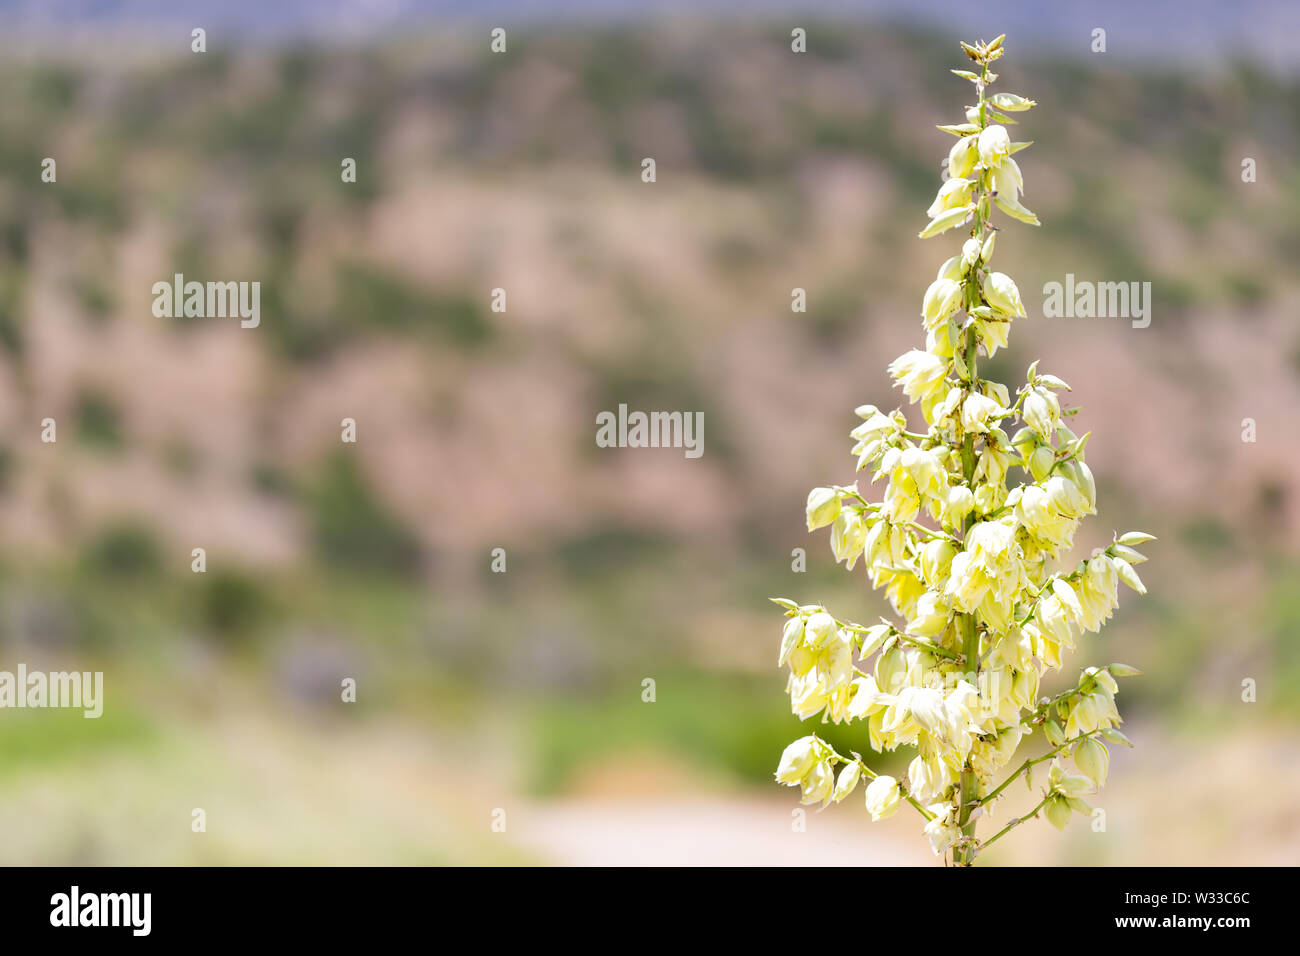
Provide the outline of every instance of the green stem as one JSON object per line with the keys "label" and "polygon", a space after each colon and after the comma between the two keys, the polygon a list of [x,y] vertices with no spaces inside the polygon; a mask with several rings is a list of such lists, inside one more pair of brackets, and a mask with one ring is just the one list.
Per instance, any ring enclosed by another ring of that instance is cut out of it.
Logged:
{"label": "green stem", "polygon": [[[971,866],[977,853],[977,845],[974,839],[977,821],[972,818],[973,811],[979,804],[979,782],[969,760],[960,775],[960,800],[958,823],[965,838],[962,848],[954,852],[954,862],[961,866]],[[979,668],[979,635],[975,613],[957,615],[957,626],[962,639],[963,655],[968,677],[972,684],[977,684]],[[970,390],[974,390],[979,382],[976,366],[978,339],[972,323],[965,331],[962,345]],[[961,438],[961,457],[966,485],[970,486],[975,470],[974,434],[963,434]],[[972,268],[966,279],[966,302],[967,312],[978,304],[980,293],[976,268]],[[984,196],[977,201],[972,235],[982,242],[986,226]],[[985,86],[983,82],[979,89],[979,124],[982,130],[986,124]],[[983,65],[982,78],[987,83],[988,65],[986,61]],[[963,539],[967,530],[968,518],[962,521]]]}
{"label": "green stem", "polygon": [[[976,820],[972,818],[972,811],[979,803],[979,783],[969,760],[960,775],[960,806],[958,822],[963,834],[970,842],[954,855],[957,865],[968,866],[974,861],[975,851],[973,840],[976,828]],[[959,615],[959,624],[963,639],[963,651],[967,668],[975,672],[972,676],[978,677],[978,653],[979,637],[974,614]]]}
{"label": "green stem", "polygon": [[895,631],[896,635],[900,640],[918,647],[938,656],[957,661],[962,660],[961,655],[946,649],[926,639],[912,636],[903,632]]}
{"label": "green stem", "polygon": [[990,846],[1012,829],[1021,824],[1034,817],[1050,799],[1051,795],[1050,792],[1031,812],[1019,818],[1015,818],[991,838],[979,846],[978,850],[983,850]]}
{"label": "green stem", "polygon": [[[925,820],[929,821],[933,819],[933,815],[928,811],[908,792],[900,781],[898,787],[904,799],[920,813]],[[860,768],[864,776],[873,780],[878,776],[855,752],[854,760]],[[848,758],[842,757],[831,748],[832,755],[839,761],[846,763],[851,762]]]}
{"label": "green stem", "polygon": [[1000,785],[979,801],[981,806],[987,805],[1003,792],[1012,782],[1034,765],[1041,763],[1052,758],[1072,744],[1080,741],[1099,731],[1090,731],[1067,740],[1041,757],[1033,759],[1028,759],[1014,772],[1003,781]]}

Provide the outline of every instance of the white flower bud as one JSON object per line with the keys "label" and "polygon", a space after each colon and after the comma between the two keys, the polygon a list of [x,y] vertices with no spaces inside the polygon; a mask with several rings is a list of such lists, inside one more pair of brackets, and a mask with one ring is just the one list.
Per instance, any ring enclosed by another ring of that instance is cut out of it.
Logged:
{"label": "white flower bud", "polygon": [[1096,491],[1095,480],[1090,469],[1084,461],[1076,460],[1069,463],[1071,466],[1069,470],[1072,480],[1079,491],[1087,506],[1087,510],[1090,514],[1096,509]]}
{"label": "white flower bud", "polygon": [[920,563],[923,576],[928,583],[934,586],[940,583],[947,574],[953,558],[957,552],[957,548],[951,540],[944,538],[936,538],[926,544],[921,553]]}
{"label": "white flower bud", "polygon": [[908,663],[905,655],[900,645],[896,644],[877,657],[874,673],[876,684],[884,693],[896,693],[906,674]]}
{"label": "white flower bud", "polygon": [[963,276],[963,264],[961,256],[953,256],[946,260],[938,271],[936,279],[947,279],[960,282]]}
{"label": "white flower bud", "polygon": [[952,147],[948,157],[948,170],[950,178],[960,178],[968,176],[973,170],[979,157],[975,133],[959,139]]}
{"label": "white flower bud", "polygon": [[1095,737],[1090,736],[1077,744],[1074,751],[1074,761],[1081,773],[1091,780],[1096,787],[1103,786],[1107,777],[1109,765],[1109,754],[1107,748]]}
{"label": "white flower bud", "polygon": [[837,779],[833,793],[833,800],[838,803],[848,796],[855,788],[861,776],[861,766],[856,761],[844,765]]}
{"label": "white flower bud", "polygon": [[984,241],[981,250],[980,259],[986,263],[990,261],[995,247],[995,243],[997,232],[991,232]]}
{"label": "white flower bud", "polygon": [[1051,447],[1044,445],[1039,445],[1029,457],[1029,470],[1036,481],[1042,481],[1048,477],[1055,462],[1055,455]]}
{"label": "white flower bud", "polygon": [[786,747],[782,754],[776,776],[777,781],[789,785],[798,785],[817,762],[819,754],[818,742],[815,736],[810,735],[798,739]]}
{"label": "white flower bud", "polygon": [[841,512],[841,504],[839,494],[832,488],[819,487],[813,489],[808,496],[806,508],[808,530],[813,531],[832,523]]}
{"label": "white flower bud", "polygon": [[1155,536],[1144,532],[1131,531],[1126,533],[1118,538],[1118,543],[1126,546],[1135,547],[1150,541],[1156,540]]}
{"label": "white flower bud", "polygon": [[933,591],[926,591],[917,602],[915,611],[908,623],[908,633],[923,637],[937,637],[946,628],[950,614],[949,610],[943,603],[940,595]]}
{"label": "white flower bud", "polygon": [[1027,110],[1035,106],[1036,102],[1013,93],[1002,92],[990,96],[987,101],[995,108],[1004,112],[1013,112]]}
{"label": "white flower bud", "polygon": [[886,775],[879,775],[866,788],[865,802],[873,822],[888,818],[896,812],[901,802],[901,792],[896,778]]}
{"label": "white flower bud", "polygon": [[1025,317],[1025,313],[1017,286],[1008,275],[998,272],[991,272],[985,278],[982,287],[984,298],[992,307],[1005,314],[1018,317]]}
{"label": "white flower bud", "polygon": [[946,505],[946,517],[951,524],[955,525],[961,522],[975,508],[975,497],[970,488],[964,485],[955,485],[948,490]]}
{"label": "white flower bud", "polygon": [[919,238],[929,238],[940,234],[960,225],[967,220],[975,208],[974,204],[966,205],[948,209],[932,220],[919,234]]}
{"label": "white flower bud", "polygon": [[1028,392],[1022,406],[1022,416],[1027,424],[1045,441],[1050,441],[1059,418],[1060,410],[1053,394],[1043,389],[1035,387]]}
{"label": "white flower bud", "polygon": [[801,617],[794,617],[789,619],[784,627],[778,666],[784,665],[796,647],[802,642],[804,634],[804,623]]}

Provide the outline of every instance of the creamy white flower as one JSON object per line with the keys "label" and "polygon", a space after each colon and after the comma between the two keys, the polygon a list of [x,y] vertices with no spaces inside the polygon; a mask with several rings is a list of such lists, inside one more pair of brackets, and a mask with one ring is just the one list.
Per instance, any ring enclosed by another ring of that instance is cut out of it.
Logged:
{"label": "creamy white flower", "polygon": [[823,711],[830,702],[830,696],[815,669],[810,669],[801,674],[792,668],[792,672],[787,682],[787,692],[790,696],[792,712],[801,720],[805,720]]}
{"label": "creamy white flower", "polygon": [[1047,478],[1056,462],[1056,458],[1052,447],[1045,445],[1038,445],[1029,457],[1028,466],[1031,474],[1035,481],[1041,482]]}
{"label": "creamy white flower", "polygon": [[1048,778],[1048,788],[1050,792],[1058,793],[1067,798],[1080,796],[1093,791],[1093,785],[1091,780],[1084,776],[1067,774],[1058,761],[1053,761]]}
{"label": "creamy white flower", "polygon": [[1004,557],[1010,553],[1015,541],[1015,527],[1003,521],[984,521],[973,525],[967,533],[965,540],[965,547],[988,568],[992,567]]}
{"label": "creamy white flower", "polygon": [[805,626],[806,643],[814,649],[825,647],[836,633],[837,623],[831,615],[823,611],[819,611],[808,617]]}
{"label": "creamy white flower", "polygon": [[963,277],[964,271],[964,264],[961,256],[953,256],[946,260],[938,271],[936,279],[948,279],[953,281],[960,282]]}
{"label": "creamy white flower", "polygon": [[1095,513],[1096,501],[1096,491],[1095,480],[1090,469],[1084,461],[1076,459],[1072,461],[1065,462],[1062,469],[1079,491],[1086,509],[1084,513],[1089,514]]}
{"label": "creamy white flower", "polygon": [[947,804],[935,803],[926,808],[935,816],[925,824],[924,831],[929,839],[934,855],[939,856],[950,846],[961,837],[961,828],[951,821],[953,808]]}
{"label": "creamy white flower", "polygon": [[837,778],[833,794],[833,800],[838,803],[849,796],[856,786],[861,776],[861,765],[855,761],[847,764],[842,768]]}
{"label": "creamy white flower", "polygon": [[[989,364],[967,362],[968,354],[993,356],[1008,345],[1011,328],[1027,312],[1014,280],[988,267],[1004,217],[1037,226],[1037,216],[1021,204],[1024,176],[1012,154],[1030,144],[1013,142],[997,110],[1022,111],[1035,104],[1021,96],[987,91],[988,72],[970,75],[986,105],[968,107],[966,125],[942,127],[959,135],[946,158],[949,176],[932,202],[922,239],[971,224],[958,253],[943,260],[922,301],[925,348],[908,350],[888,366],[893,381],[919,409],[926,427],[918,430],[912,414],[859,405],[860,424],[850,432],[858,469],[883,486],[880,503],[867,504],[856,486],[813,489],[806,506],[809,530],[829,525],[832,551],[851,569],[862,556],[872,588],[882,589],[898,621],[864,627],[839,624],[825,608],[778,601],[787,611],[778,660],[789,668],[787,688],[795,715],[832,722],[864,720],[857,737],[879,752],[911,747],[905,786],[885,775],[866,784],[866,807],[874,821],[890,816],[905,799],[927,807],[924,830],[936,855],[952,850],[954,863],[970,864],[981,846],[962,837],[963,774],[973,774],[977,794],[987,795],[1006,780],[1040,705],[1040,680],[1085,631],[1096,631],[1116,609],[1118,582],[1146,591],[1132,566],[1144,558],[1132,549],[1151,537],[1133,532],[1089,560],[1058,570],[1084,517],[1096,511],[1096,483],[1083,458],[1086,442],[1068,428],[1057,393],[1069,386],[1031,365],[1015,406],[1026,424],[1011,438],[1002,430],[1014,407],[1008,386],[979,377]],[[1049,774],[1045,815],[1058,828],[1091,809],[1082,797],[1107,779],[1110,752],[1096,733],[1117,734],[1116,680],[1134,670],[1115,664],[1085,669],[1076,688],[1051,709],[1043,731],[1052,745],[1062,747]],[[869,771],[856,755],[851,761],[812,736],[786,748],[776,779],[800,787],[804,804],[843,800]],[[1002,39],[965,49],[984,68],[1004,53]],[[1071,756],[1078,773],[1067,773],[1059,763]],[[1026,470],[1010,488],[1014,464]],[[968,821],[969,833],[984,818],[982,813]]]}
{"label": "creamy white flower", "polygon": [[860,440],[866,440],[883,435],[887,432],[897,430],[898,424],[893,418],[875,410],[873,413],[864,417],[864,421],[850,431],[850,437]]}
{"label": "creamy white flower", "polygon": [[985,719],[979,693],[969,681],[962,680],[944,697],[944,718],[946,725],[946,739],[955,745],[964,753],[968,752],[973,739],[984,732]]}
{"label": "creamy white flower", "polygon": [[[954,354],[955,348],[949,324],[945,322],[926,331],[926,351],[939,356],[946,361],[950,361]],[[927,411],[926,416],[928,421],[932,421],[931,414]]]}
{"label": "creamy white flower", "polygon": [[912,480],[919,494],[937,496],[943,491],[945,477],[942,463],[933,452],[914,446],[908,446],[902,450],[898,465]]}
{"label": "creamy white flower", "polygon": [[808,735],[793,742],[784,749],[776,775],[777,781],[790,785],[799,785],[820,757],[820,744],[815,736]]}
{"label": "creamy white flower", "polygon": [[927,289],[923,299],[922,315],[927,329],[932,329],[944,322],[961,307],[962,299],[962,288],[959,282],[949,278],[937,278]]}
{"label": "creamy white flower", "polygon": [[831,542],[832,549],[837,561],[844,562],[849,570],[853,569],[858,558],[862,555],[867,529],[861,515],[850,510],[844,510],[832,525]]}
{"label": "creamy white flower", "polygon": [[865,803],[873,822],[888,818],[896,812],[902,800],[901,790],[895,777],[879,774],[866,788]]}
{"label": "creamy white flower", "polygon": [[921,401],[935,391],[946,391],[945,381],[948,369],[947,363],[938,356],[925,351],[913,349],[898,357],[889,367],[890,374],[913,402]]}
{"label": "creamy white flower", "polygon": [[1072,708],[1064,730],[1068,738],[1114,726],[1121,722],[1112,696],[1102,693],[1092,693],[1081,696]]}
{"label": "creamy white flower", "polygon": [[955,556],[951,562],[948,581],[944,593],[958,610],[967,613],[973,612],[980,606],[995,583],[994,579],[974,558],[970,552],[962,551]]}
{"label": "creamy white flower", "polygon": [[971,134],[960,139],[952,145],[948,158],[948,169],[950,177],[959,178],[967,176],[974,168],[979,158],[979,153],[975,134]]}
{"label": "creamy white flower", "polygon": [[832,798],[835,781],[835,775],[829,760],[822,760],[814,765],[803,780],[802,804],[827,803]]}
{"label": "creamy white flower", "polygon": [[1053,551],[1060,547],[1069,544],[1078,522],[1076,514],[1062,510],[1057,500],[1048,488],[1035,485],[1025,486],[1015,507],[1016,515],[1022,526]]}
{"label": "creamy white flower", "polygon": [[894,702],[893,696],[882,692],[877,685],[875,676],[867,675],[853,681],[853,694],[848,707],[848,714],[851,718],[858,719],[875,716],[883,711]]}
{"label": "creamy white flower", "polygon": [[951,525],[958,525],[975,507],[974,493],[964,485],[955,485],[948,490],[943,515],[944,522]]}
{"label": "creamy white flower", "polygon": [[908,770],[908,788],[910,793],[921,802],[927,802],[938,797],[949,782],[949,776],[944,771],[939,761],[926,759],[919,754],[910,762]]}
{"label": "creamy white flower", "polygon": [[898,691],[907,672],[908,664],[906,654],[900,646],[896,644],[877,657],[874,676],[877,686],[885,692],[892,694]]}
{"label": "creamy white flower", "polygon": [[945,211],[959,207],[964,207],[969,204],[974,182],[965,178],[957,177],[946,180],[939,190],[934,201],[927,211],[930,218],[935,218]]}
{"label": "creamy white flower", "polygon": [[833,522],[840,512],[841,506],[839,494],[831,488],[818,487],[812,490],[809,494],[806,507],[808,530],[812,531],[825,526]]}
{"label": "creamy white flower", "polygon": [[898,695],[900,705],[908,711],[921,728],[932,734],[937,733],[944,718],[943,705],[943,695],[937,689],[917,687],[905,687]]}
{"label": "creamy white flower", "polygon": [[1017,163],[1013,158],[1007,157],[1000,164],[993,174],[993,188],[998,193],[998,198],[1013,204],[1017,204],[1019,195],[1023,190],[1023,178]]}
{"label": "creamy white flower", "polygon": [[1085,572],[1080,581],[1078,593],[1083,612],[1081,622],[1084,628],[1094,632],[1098,630],[1103,622],[1109,618],[1118,601],[1117,596],[1118,576],[1113,565],[1108,557],[1103,554],[1092,558],[1086,563]]}
{"label": "creamy white flower", "polygon": [[1047,820],[1059,830],[1063,830],[1072,818],[1072,812],[1068,800],[1056,795],[1049,797],[1044,807]]}
{"label": "creamy white flower", "polygon": [[1104,786],[1109,768],[1109,753],[1106,747],[1094,736],[1090,736],[1081,741],[1076,745],[1073,756],[1076,765],[1083,775],[1090,779],[1096,787]]}
{"label": "creamy white flower", "polygon": [[988,102],[995,108],[1004,112],[1013,112],[1027,110],[1036,105],[1035,101],[1020,96],[1016,94],[1005,92],[1000,92],[989,97]]}
{"label": "creamy white flower", "polygon": [[989,430],[991,421],[995,421],[1009,414],[1009,410],[1001,406],[994,400],[976,392],[971,392],[961,404],[961,423],[964,430],[968,432],[984,433]]}
{"label": "creamy white flower", "polygon": [[1056,594],[1049,594],[1038,601],[1035,611],[1035,619],[1040,629],[1059,643],[1071,646],[1073,642],[1073,636],[1066,611]]}
{"label": "creamy white flower", "polygon": [[1026,316],[1017,286],[1009,276],[1000,272],[991,272],[984,279],[982,289],[985,300],[995,309],[1007,315],[1022,317]]}
{"label": "creamy white flower", "polygon": [[788,620],[784,628],[779,658],[778,666],[785,664],[794,650],[803,642],[804,634],[804,623],[802,617],[796,616]]}
{"label": "creamy white flower", "polygon": [[884,513],[890,521],[898,523],[910,521],[916,517],[921,505],[921,495],[912,476],[899,465],[894,470],[884,496]]}
{"label": "creamy white flower", "polygon": [[1053,475],[1042,485],[1048,496],[1052,506],[1056,508],[1061,514],[1077,518],[1092,511],[1088,502],[1075,483],[1060,475]]}
{"label": "creamy white flower", "polygon": [[[957,551],[956,545],[948,538],[936,538],[926,544],[921,553],[920,562],[923,577],[932,586],[939,586],[947,576],[951,562]],[[918,612],[920,609],[920,602],[918,602]]]}
{"label": "creamy white flower", "polygon": [[934,638],[940,635],[947,626],[951,612],[943,602],[941,596],[933,591],[928,591],[919,598],[914,615],[908,622],[908,632],[917,636]]}
{"label": "creamy white flower", "polygon": [[1010,139],[1006,127],[998,124],[992,124],[978,134],[977,146],[980,162],[987,167],[994,167],[1005,157],[1010,153]]}
{"label": "creamy white flower", "polygon": [[1026,394],[1022,408],[1022,415],[1026,423],[1046,441],[1050,441],[1054,433],[1061,414],[1059,403],[1054,393],[1049,390],[1035,387]]}

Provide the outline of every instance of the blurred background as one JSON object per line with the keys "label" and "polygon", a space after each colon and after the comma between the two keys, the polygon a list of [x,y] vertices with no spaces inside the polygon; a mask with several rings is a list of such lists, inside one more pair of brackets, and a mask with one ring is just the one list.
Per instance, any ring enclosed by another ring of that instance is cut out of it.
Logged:
{"label": "blurred background", "polygon": [[[791,830],[798,794],[771,781],[782,747],[815,727],[791,717],[777,658],[782,618],[770,595],[823,603],[858,621],[885,611],[863,574],[835,566],[823,533],[804,532],[803,501],[811,486],[853,481],[853,407],[904,401],[884,374],[890,359],[921,342],[920,295],[957,239],[917,240],[951,139],[933,125],[958,121],[970,99],[957,40],[1009,34],[1000,87],[1038,100],[1015,133],[1037,144],[1019,157],[1040,229],[1010,224],[997,251],[1031,313],[985,371],[1015,388],[1030,361],[1072,383],[1100,500],[1076,541],[1081,554],[1130,528],[1153,533],[1145,599],[1125,590],[1113,623],[1080,646],[1063,671],[1119,660],[1146,672],[1122,683],[1120,705],[1137,750],[1114,753],[1103,834],[1077,819],[1062,835],[1039,823],[998,843],[990,863],[1279,864],[1300,856],[1300,442],[1300,285],[1300,62],[1297,9],[1288,3],[694,3],[68,3],[0,2],[0,668],[103,670],[104,717],[59,710],[0,710],[0,864],[762,863],[934,865],[914,814],[871,826],[858,795]],[[197,280],[261,281],[261,324],[153,317],[151,285],[178,272]],[[595,415],[619,406],[704,412],[704,451],[596,448]],[[1077,279],[1152,282],[1152,323],[1041,317],[1044,283]],[[493,26],[507,29],[507,53],[488,51]],[[865,750],[850,729],[830,728],[831,740]],[[191,28],[207,29],[207,53],[190,52]],[[42,158],[57,159],[57,183],[40,181]],[[342,678],[357,679],[357,702],[340,702]],[[343,417],[356,419],[357,443],[339,441]],[[640,181],[644,156],[657,159],[657,183]],[[807,313],[790,311],[792,288],[807,290]],[[793,28],[807,30],[807,54],[791,53]],[[342,158],[357,160],[357,182],[340,182]],[[57,443],[40,441],[45,417],[57,420]],[[207,572],[190,571],[194,547],[206,549]],[[1107,53],[1091,52],[1095,27],[1107,30]],[[206,810],[207,832],[191,832],[192,809]],[[508,290],[507,312],[489,308],[496,287]],[[1018,786],[1005,813],[1035,800]]]}

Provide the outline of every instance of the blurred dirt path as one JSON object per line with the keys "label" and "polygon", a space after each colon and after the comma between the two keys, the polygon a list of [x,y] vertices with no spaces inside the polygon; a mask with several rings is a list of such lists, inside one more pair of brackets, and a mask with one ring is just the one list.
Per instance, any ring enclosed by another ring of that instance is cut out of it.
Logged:
{"label": "blurred dirt path", "polygon": [[778,801],[741,797],[719,796],[642,799],[573,799],[529,805],[511,817],[510,832],[515,843],[549,863],[575,866],[670,865],[709,866],[883,866],[936,865],[922,838],[908,849],[879,828],[874,832],[843,819],[807,808],[805,832],[792,831],[794,800]]}

